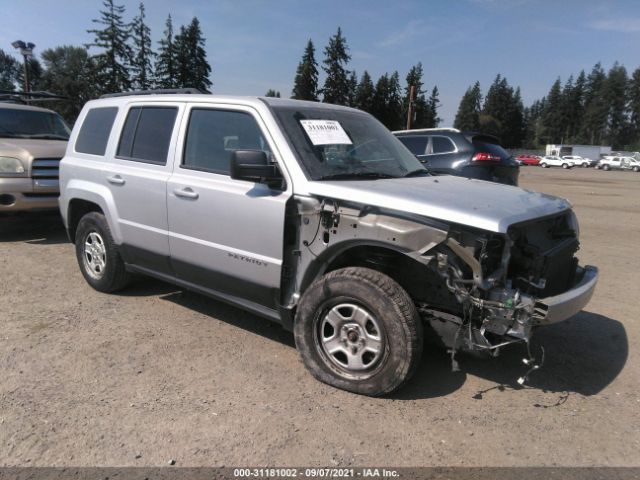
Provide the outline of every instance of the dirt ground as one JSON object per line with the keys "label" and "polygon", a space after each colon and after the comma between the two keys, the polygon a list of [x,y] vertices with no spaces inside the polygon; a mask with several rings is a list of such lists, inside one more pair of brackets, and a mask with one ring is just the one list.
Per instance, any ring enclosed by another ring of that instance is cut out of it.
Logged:
{"label": "dirt ground", "polygon": [[547,348],[545,367],[532,375],[529,386],[521,389],[514,381],[525,371],[520,347],[503,352],[497,360],[461,356],[462,372],[452,373],[446,352],[428,346],[418,373],[405,388],[389,398],[372,399],[337,390],[314,381],[299,361],[291,335],[278,326],[237,309],[153,280],[142,280],[118,296],[101,294],[88,287],[77,268],[74,252],[56,215],[32,215],[0,219],[0,466],[162,466],[173,458],[178,466],[381,466],[530,466],[640,466],[640,416],[639,309],[640,174],[576,169],[569,171],[523,167],[520,182],[526,188],[563,196],[573,202],[581,223],[581,262],[600,266],[600,283],[587,309],[570,320],[538,331],[536,343]]}

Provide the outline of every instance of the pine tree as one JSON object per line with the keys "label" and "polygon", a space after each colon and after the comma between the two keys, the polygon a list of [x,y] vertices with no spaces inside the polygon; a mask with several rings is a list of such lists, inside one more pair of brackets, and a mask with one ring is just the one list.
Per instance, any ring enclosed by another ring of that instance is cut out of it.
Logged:
{"label": "pine tree", "polygon": [[327,76],[322,90],[323,96],[323,102],[341,105],[347,105],[349,100],[349,88],[348,73],[346,66],[350,59],[346,40],[342,34],[341,28],[338,28],[337,34],[330,38],[329,43],[324,51],[325,55],[325,59],[322,67]]}
{"label": "pine tree", "polygon": [[521,96],[521,92],[518,86],[515,91],[511,96],[506,122],[502,137],[503,145],[508,148],[517,148],[521,147],[525,134],[524,108]]}
{"label": "pine tree", "polygon": [[369,73],[365,70],[357,87],[355,103],[356,108],[371,113],[373,112],[373,105],[375,92],[375,88]]}
{"label": "pine tree", "polygon": [[266,93],[265,96],[268,97],[280,98],[281,97],[280,92],[273,89],[269,89]]}
{"label": "pine tree", "polygon": [[636,149],[640,148],[640,67],[633,72],[630,80],[628,92],[629,106],[629,115],[630,127],[632,135],[632,140],[634,143]]}
{"label": "pine tree", "polygon": [[92,59],[84,47],[61,46],[43,51],[41,56],[44,68],[41,84],[43,90],[49,91],[66,97],[66,99],[55,103],[55,110],[59,112],[71,126],[74,123],[84,104],[88,101],[97,97],[99,93],[97,82],[93,76],[96,70]]}
{"label": "pine tree", "polygon": [[594,145],[601,144],[606,129],[608,110],[606,99],[606,75],[600,63],[597,63],[587,77],[585,89],[585,103],[584,114],[580,136],[580,143],[590,144]]}
{"label": "pine tree", "polygon": [[479,131],[480,127],[479,118],[481,110],[482,96],[480,84],[477,80],[474,85],[468,88],[461,100],[454,122],[454,127],[460,130],[469,131]]}
{"label": "pine tree", "polygon": [[155,85],[160,88],[164,88],[168,89],[177,87],[176,78],[176,51],[174,42],[173,27],[171,15],[168,15],[165,25],[164,37],[159,42],[159,48],[155,65]]}
{"label": "pine tree", "polygon": [[572,75],[565,84],[562,94],[563,100],[563,120],[565,123],[564,135],[565,143],[573,143],[577,141],[584,112],[584,92],[586,77],[584,71],[581,71],[574,84]]}
{"label": "pine tree", "polygon": [[479,117],[480,129],[483,133],[487,133],[497,136],[501,141],[504,146],[511,148],[519,147],[523,140],[524,134],[524,110],[519,89],[515,91],[509,84],[507,79],[498,74],[496,78],[488,90],[486,95],[482,112]]}
{"label": "pine tree", "polygon": [[179,34],[175,36],[174,45],[176,53],[176,67],[177,87],[182,88],[194,88],[207,93],[212,84],[209,78],[211,72],[211,68],[206,58],[205,43],[205,39],[203,38],[198,19],[195,16],[187,27],[181,26]]}
{"label": "pine tree", "polygon": [[357,103],[356,97],[357,97],[358,80],[356,71],[351,71],[348,80],[348,101],[347,105],[351,107],[356,107]]}
{"label": "pine tree", "polygon": [[440,102],[439,98],[439,94],[437,86],[434,86],[429,97],[427,101],[427,113],[425,117],[425,128],[434,128],[438,126],[441,120],[438,116],[437,110],[438,110]]}
{"label": "pine tree", "polygon": [[374,116],[381,122],[387,126],[387,115],[389,92],[389,77],[386,72],[384,75],[380,76],[376,83],[370,113]]}
{"label": "pine tree", "polygon": [[97,47],[103,50],[93,57],[96,66],[98,81],[102,92],[110,93],[129,90],[131,86],[129,68],[132,62],[132,51],[129,45],[130,27],[123,22],[123,17],[125,9],[123,5],[115,5],[113,0],[103,0],[103,6],[105,10],[100,11],[100,18],[92,21],[105,27],[101,29],[89,29],[88,33],[94,34],[94,40],[86,47]]}
{"label": "pine tree", "polygon": [[309,39],[302,58],[297,68],[292,94],[292,98],[301,100],[318,101],[318,66],[315,57],[315,48],[311,39]]}
{"label": "pine tree", "polygon": [[564,142],[564,137],[565,127],[563,115],[563,100],[561,82],[559,77],[553,84],[546,98],[545,110],[542,114],[542,121],[544,126],[544,130],[542,140],[548,144],[558,144]]}
{"label": "pine tree", "polygon": [[0,90],[6,90],[13,91],[15,90],[20,68],[18,61],[12,56],[6,53],[0,48]]}
{"label": "pine tree", "polygon": [[626,68],[616,62],[609,71],[606,82],[606,99],[608,110],[607,121],[606,138],[605,143],[619,149],[623,149],[628,139],[627,98],[628,78]]}
{"label": "pine tree", "polygon": [[404,91],[403,110],[402,117],[406,120],[409,104],[408,106],[411,85],[414,87],[414,100],[412,106],[412,115],[411,128],[427,128],[430,122],[430,113],[425,96],[423,77],[423,68],[420,62],[410,69],[406,77],[406,86]]}
{"label": "pine tree", "polygon": [[144,4],[140,2],[138,15],[133,19],[132,26],[132,33],[134,45],[132,68],[133,77],[132,81],[134,88],[141,90],[151,89],[153,76],[151,60],[155,55],[151,47],[151,34],[150,29],[145,22],[146,17]]}
{"label": "pine tree", "polygon": [[387,122],[384,124],[391,130],[398,130],[403,128],[402,113],[403,106],[402,97],[402,89],[401,89],[399,73],[396,71],[389,77],[388,92],[387,117]]}

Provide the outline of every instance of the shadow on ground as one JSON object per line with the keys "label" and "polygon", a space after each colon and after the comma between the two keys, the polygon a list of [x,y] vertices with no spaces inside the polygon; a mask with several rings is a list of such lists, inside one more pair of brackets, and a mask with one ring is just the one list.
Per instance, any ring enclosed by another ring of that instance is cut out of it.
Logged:
{"label": "shadow on ground", "polygon": [[[522,362],[525,352],[524,346],[516,345],[503,350],[497,358],[487,358],[466,354],[458,354],[460,372],[452,372],[450,357],[443,348],[427,342],[420,367],[415,375],[404,388],[392,395],[392,398],[410,400],[445,396],[458,390],[465,382],[468,374],[492,381],[497,385],[486,391],[477,392],[473,397],[481,401],[490,390],[503,391],[509,389],[533,388],[549,392],[568,394],[594,395],[598,393],[614,380],[624,367],[628,354],[628,341],[624,326],[620,322],[598,314],[583,311],[571,319],[554,325],[540,328],[533,337],[532,352],[539,352],[541,345],[545,350],[545,362],[543,367],[530,375],[525,387],[521,387],[516,381],[529,369]],[[179,291],[165,294],[161,298],[261,336],[267,339],[295,348],[293,336],[278,325],[244,311],[195,293]]]}
{"label": "shadow on ground", "polygon": [[60,215],[55,212],[37,213],[26,212],[0,216],[0,242],[21,242],[46,245],[52,244],[67,243],[68,241]]}

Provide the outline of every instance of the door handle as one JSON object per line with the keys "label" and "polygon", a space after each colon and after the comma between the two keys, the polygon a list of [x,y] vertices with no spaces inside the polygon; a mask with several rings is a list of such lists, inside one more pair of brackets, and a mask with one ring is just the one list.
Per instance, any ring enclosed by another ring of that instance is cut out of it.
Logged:
{"label": "door handle", "polygon": [[174,189],[173,193],[178,197],[189,199],[193,199],[194,200],[199,198],[199,194],[191,189],[190,187],[186,187],[182,189]]}
{"label": "door handle", "polygon": [[112,184],[115,185],[123,185],[125,184],[125,180],[119,175],[114,175],[110,177],[107,177],[107,181]]}

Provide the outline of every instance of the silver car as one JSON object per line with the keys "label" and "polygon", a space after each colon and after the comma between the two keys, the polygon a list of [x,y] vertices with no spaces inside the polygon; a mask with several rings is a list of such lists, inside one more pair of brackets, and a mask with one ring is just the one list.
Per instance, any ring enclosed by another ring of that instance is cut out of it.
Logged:
{"label": "silver car", "polygon": [[[510,343],[527,346],[535,328],[569,318],[587,305],[599,277],[596,267],[578,265],[579,225],[568,201],[510,186],[451,176],[431,176],[409,150],[372,116],[351,108],[294,100],[175,94],[109,96],[86,104],[74,128],[61,168],[60,209],[86,282],[101,292],[113,292],[126,286],[132,272],[149,275],[246,309],[292,330],[304,364],[317,379],[342,389],[368,395],[382,395],[401,387],[418,367],[425,335],[436,337],[451,349],[452,366],[460,349],[494,353]],[[535,356],[527,353],[527,362],[537,368]]]}

